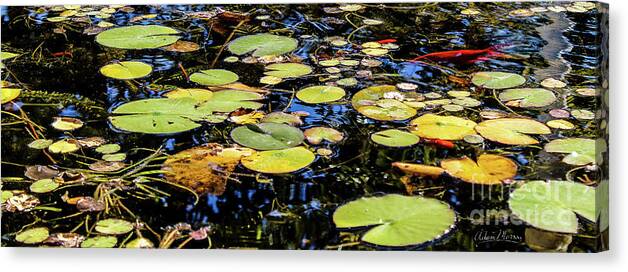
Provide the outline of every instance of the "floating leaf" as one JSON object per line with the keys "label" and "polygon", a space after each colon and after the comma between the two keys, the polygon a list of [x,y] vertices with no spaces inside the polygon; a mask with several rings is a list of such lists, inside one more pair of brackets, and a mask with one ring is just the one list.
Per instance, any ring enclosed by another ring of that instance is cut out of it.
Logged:
{"label": "floating leaf", "polygon": [[237,110],[241,108],[248,109],[253,109],[253,110],[261,108],[264,105],[256,101],[265,98],[262,94],[254,92],[229,89],[215,92],[213,93],[212,97],[197,107],[197,111],[208,112],[221,112],[225,113]]}
{"label": "floating leaf", "polygon": [[503,156],[487,154],[481,154],[475,163],[471,158],[465,157],[458,159],[449,159],[441,161],[441,167],[449,174],[466,182],[477,184],[490,185],[500,184],[504,181],[512,179],[517,173],[517,165],[511,160]]}
{"label": "floating leaf", "polygon": [[285,124],[275,123],[262,123],[260,124],[250,124],[233,129],[231,133],[231,138],[236,142],[241,145],[259,150],[270,150],[283,149],[296,146],[302,143],[304,139],[303,133],[297,128]]}
{"label": "floating leaf", "polygon": [[46,139],[36,139],[28,144],[29,149],[30,148],[37,149],[44,149],[51,145],[53,142],[52,140]]}
{"label": "floating leaf", "polygon": [[547,122],[546,121],[546,125],[552,128],[569,130],[574,129],[575,129],[576,126],[570,122],[566,120],[551,120]]}
{"label": "floating leaf", "polygon": [[125,248],[154,248],[154,244],[148,239],[141,237],[140,237],[128,242],[125,246]]}
{"label": "floating leaf", "polygon": [[524,77],[516,74],[501,72],[480,72],[473,74],[472,81],[475,86],[491,89],[503,89],[512,88],[524,84],[526,80]]}
{"label": "floating leaf", "polygon": [[602,139],[597,140],[582,138],[568,138],[566,139],[557,139],[552,141],[545,145],[544,150],[551,153],[561,153],[568,154],[561,160],[565,163],[572,165],[582,165],[591,164],[591,163],[600,165],[603,161],[602,153],[607,151],[607,147],[606,142]]}
{"label": "floating leaf", "polygon": [[110,162],[123,161],[126,159],[126,154],[124,153],[115,153],[113,154],[106,154],[102,156],[102,160]]}
{"label": "floating leaf", "polygon": [[581,109],[577,109],[579,110],[573,110],[570,112],[573,117],[580,120],[591,120],[595,119],[595,113],[591,112],[592,111]]}
{"label": "floating leaf", "polygon": [[114,248],[118,241],[116,237],[114,236],[95,236],[97,237],[88,238],[81,243],[80,247],[83,248]]}
{"label": "floating leaf", "polygon": [[53,123],[50,125],[56,129],[64,131],[71,131],[82,127],[83,123],[80,119],[67,117],[55,117]]}
{"label": "floating leaf", "polygon": [[17,98],[20,94],[22,90],[17,88],[6,88],[2,87],[1,89],[1,93],[0,102],[2,104],[9,102]]}
{"label": "floating leaf", "polygon": [[194,73],[190,76],[190,81],[197,83],[202,85],[211,86],[223,85],[235,82],[239,79],[238,75],[230,71],[222,69],[210,69],[208,70],[202,70],[198,72]]}
{"label": "floating leaf", "polygon": [[130,102],[122,105],[113,110],[114,116],[108,117],[114,127],[125,131],[154,134],[168,134],[177,133],[194,129],[202,125],[197,122],[210,122],[215,123],[224,121],[227,117],[213,114],[215,110],[207,105],[197,107],[197,103],[194,99],[184,98],[176,99],[162,98],[160,99],[147,99]]}
{"label": "floating leaf", "polygon": [[102,154],[111,154],[120,151],[121,147],[120,145],[116,144],[104,144],[106,145],[102,145],[96,148],[95,151]]}
{"label": "floating leaf", "polygon": [[193,42],[187,41],[183,41],[179,40],[174,43],[164,47],[162,48],[165,50],[173,52],[182,52],[180,53],[193,52],[199,50],[200,48],[199,44]]}
{"label": "floating leaf", "polygon": [[303,133],[309,143],[315,145],[319,144],[324,140],[328,141],[332,143],[336,143],[342,140],[344,137],[343,133],[339,131],[332,128],[326,127],[313,127],[305,130]]}
{"label": "floating leaf", "polygon": [[543,107],[547,106],[555,102],[556,98],[555,94],[551,91],[545,89],[539,88],[521,88],[519,89],[509,89],[504,91],[499,94],[499,100],[507,102],[517,102],[514,104],[508,104],[508,105],[526,108]]}
{"label": "floating leaf", "polygon": [[304,102],[313,104],[320,103],[326,103],[336,101],[344,97],[346,92],[342,88],[333,86],[312,86],[299,90],[296,94],[297,98]]}
{"label": "floating leaf", "polygon": [[297,40],[289,37],[273,35],[263,33],[265,34],[257,34],[240,37],[230,42],[227,49],[234,54],[239,55],[250,53],[255,57],[259,57],[271,55],[275,56],[291,52],[297,48]]}
{"label": "floating leaf", "polygon": [[204,102],[211,99],[214,93],[210,91],[205,89],[190,89],[178,88],[176,89],[171,91],[163,95],[166,97],[175,99],[178,98],[191,98],[195,100],[200,103]]}
{"label": "floating leaf", "polygon": [[546,78],[548,79],[544,79],[540,84],[542,86],[546,88],[563,88],[567,86],[567,84],[561,81],[551,78]]}
{"label": "floating leaf", "polygon": [[49,232],[48,228],[44,227],[35,227],[37,228],[33,228],[27,229],[18,233],[15,238],[18,242],[26,244],[37,244],[42,242],[48,238],[49,236]]}
{"label": "floating leaf", "polygon": [[465,136],[475,134],[474,128],[477,124],[473,121],[453,116],[443,116],[432,114],[425,114],[413,120],[409,123],[414,126],[411,132],[423,138],[449,140],[462,140]]}
{"label": "floating leaf", "polygon": [[363,53],[370,56],[381,56],[386,55],[389,51],[388,49],[382,48],[367,48],[361,50],[362,52]]}
{"label": "floating leaf", "polygon": [[116,161],[99,161],[92,163],[88,166],[91,170],[103,172],[114,172],[122,169],[126,166],[124,163]]}
{"label": "floating leaf", "polygon": [[239,163],[242,157],[249,156],[257,152],[249,148],[237,147],[224,147],[219,144],[211,143],[206,145],[194,147],[180,152],[169,157],[164,163],[161,170],[165,172],[165,178],[170,182],[182,185],[194,191],[199,194],[206,194],[221,195],[225,190],[227,181],[229,177]]}
{"label": "floating leaf", "polygon": [[100,73],[106,76],[111,78],[123,80],[127,80],[141,78],[148,76],[152,71],[152,66],[148,64],[142,62],[134,61],[125,61],[121,62],[118,62],[106,65],[100,68]]}
{"label": "floating leaf", "polygon": [[390,85],[380,85],[366,88],[355,94],[352,99],[352,104],[355,109],[362,114],[370,118],[383,121],[404,120],[416,115],[416,109],[412,108],[401,101],[395,99],[385,98],[392,93],[398,93],[397,87]]}
{"label": "floating leaf", "polygon": [[278,123],[287,124],[293,126],[299,126],[303,124],[303,122],[299,116],[295,114],[293,114],[282,112],[272,112],[263,117],[260,122],[265,123]]}
{"label": "floating leaf", "polygon": [[73,152],[79,149],[79,146],[73,141],[67,139],[63,139],[56,142],[48,146],[48,150],[53,153],[68,153]]}
{"label": "floating leaf", "polygon": [[51,168],[47,166],[39,165],[30,165],[32,166],[27,166],[24,175],[30,179],[34,180],[47,179],[51,179],[55,177],[60,173],[58,170]]}
{"label": "floating leaf", "polygon": [[102,32],[96,36],[96,42],[104,46],[123,49],[153,49],[169,45],[174,43],[181,37],[177,35],[180,33],[174,29],[168,27],[156,25],[135,25],[110,29]]}
{"label": "floating leaf", "polygon": [[266,66],[264,74],[268,76],[272,76],[280,78],[295,78],[303,76],[312,73],[312,67],[303,64],[297,63],[276,63],[278,64],[273,64]]}
{"label": "floating leaf", "polygon": [[333,220],[337,228],[346,228],[367,227],[371,228],[361,237],[362,241],[376,245],[397,247],[421,244],[437,239],[451,231],[456,220],[455,212],[445,203],[433,198],[406,196],[390,194],[380,197],[372,197],[362,198],[348,203],[338,208],[333,215]]}
{"label": "floating leaf", "polygon": [[9,198],[3,208],[3,212],[5,210],[9,212],[24,211],[30,211],[34,208],[40,204],[40,200],[36,197],[32,195],[28,194],[18,194]]}
{"label": "floating leaf", "polygon": [[254,171],[271,174],[278,174],[294,172],[310,165],[315,160],[315,155],[309,150],[303,147],[294,147],[286,149],[263,151],[256,153],[241,160],[242,164],[247,168]]}
{"label": "floating leaf", "polygon": [[41,179],[31,184],[29,188],[31,192],[38,193],[46,193],[50,192],[54,190],[60,186],[59,183],[58,183],[51,179]]}
{"label": "floating leaf", "polygon": [[134,228],[133,224],[127,221],[120,219],[104,219],[96,222],[95,229],[97,231],[104,234],[116,235],[125,234],[132,231]]}
{"label": "floating leaf", "polygon": [[378,144],[391,147],[404,147],[413,145],[418,143],[420,139],[419,137],[409,132],[403,131],[396,129],[390,129],[374,133],[370,136],[371,140]]}
{"label": "floating leaf", "polygon": [[584,184],[564,181],[530,181],[525,183],[511,193],[508,203],[513,215],[535,227],[544,230],[565,233],[577,233],[578,229],[578,223],[577,214],[591,221],[595,222],[596,218],[596,196],[595,189]]}
{"label": "floating leaf", "polygon": [[504,144],[515,145],[523,145],[538,144],[537,140],[527,135],[528,134],[550,134],[551,130],[544,124],[534,120],[519,118],[502,118],[498,119],[488,120],[482,122],[475,127],[475,130],[486,139]]}

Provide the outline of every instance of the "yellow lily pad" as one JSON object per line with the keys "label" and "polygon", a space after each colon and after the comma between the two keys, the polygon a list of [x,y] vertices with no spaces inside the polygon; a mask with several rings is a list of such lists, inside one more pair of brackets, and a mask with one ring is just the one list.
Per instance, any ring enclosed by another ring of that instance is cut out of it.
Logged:
{"label": "yellow lily pad", "polygon": [[432,114],[425,114],[411,121],[411,125],[415,127],[411,131],[411,132],[423,138],[449,140],[461,140],[466,136],[475,134],[474,128],[477,124],[473,121],[453,116],[443,116]]}
{"label": "yellow lily pad", "polygon": [[493,185],[502,183],[503,181],[512,179],[517,173],[517,166],[513,160],[498,155],[484,154],[479,156],[476,162],[467,157],[456,159],[449,159],[441,161],[441,167],[449,174],[466,182],[487,185]]}
{"label": "yellow lily pad", "polygon": [[294,172],[308,166],[314,161],[315,157],[314,153],[303,147],[295,147],[286,149],[262,151],[241,159],[242,165],[251,170],[263,173],[272,174],[278,174]]}
{"label": "yellow lily pad", "polygon": [[482,122],[475,127],[475,130],[486,139],[504,144],[513,145],[524,145],[537,144],[538,140],[526,134],[550,134],[551,130],[544,124],[534,120],[519,118],[501,118],[499,119],[488,120]]}
{"label": "yellow lily pad", "polygon": [[4,88],[4,86],[1,90],[1,94],[0,103],[3,104],[11,101],[17,98],[20,94],[22,90],[17,88]]}

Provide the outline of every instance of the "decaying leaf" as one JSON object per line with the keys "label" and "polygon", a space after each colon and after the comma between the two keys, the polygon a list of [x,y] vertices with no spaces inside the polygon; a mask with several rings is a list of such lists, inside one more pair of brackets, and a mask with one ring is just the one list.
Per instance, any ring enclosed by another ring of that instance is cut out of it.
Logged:
{"label": "decaying leaf", "polygon": [[255,152],[253,149],[241,147],[224,147],[219,144],[211,143],[207,145],[191,148],[180,152],[167,159],[162,166],[162,170],[166,172],[165,176],[168,181],[187,187],[199,194],[208,194],[221,195],[225,190],[227,180],[243,156],[249,156]]}
{"label": "decaying leaf", "polygon": [[511,179],[517,174],[517,166],[514,161],[503,156],[487,154],[484,154],[479,156],[476,162],[467,157],[456,159],[449,159],[441,161],[441,167],[449,174],[466,182],[478,184],[491,185],[498,184]]}

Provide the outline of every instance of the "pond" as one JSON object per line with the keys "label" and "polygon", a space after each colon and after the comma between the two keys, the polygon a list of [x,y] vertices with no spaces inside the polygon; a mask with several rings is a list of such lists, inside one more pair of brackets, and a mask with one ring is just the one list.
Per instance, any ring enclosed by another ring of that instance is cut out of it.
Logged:
{"label": "pond", "polygon": [[54,6],[2,7],[2,246],[174,248],[488,251],[538,251],[595,252],[608,249],[607,5],[590,2],[452,3],[265,5]]}

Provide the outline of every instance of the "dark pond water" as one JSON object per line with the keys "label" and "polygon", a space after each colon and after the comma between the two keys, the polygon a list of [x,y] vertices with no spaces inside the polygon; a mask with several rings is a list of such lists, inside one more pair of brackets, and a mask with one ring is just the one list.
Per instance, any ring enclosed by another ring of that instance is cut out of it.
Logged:
{"label": "dark pond water", "polygon": [[[448,91],[472,91],[472,97],[482,102],[481,106],[452,112],[436,107],[420,110],[419,115],[429,112],[462,117],[481,122],[480,112],[492,110],[509,113],[488,91],[476,89],[468,82],[469,75],[479,71],[503,71],[525,76],[530,87],[549,77],[564,81],[570,89],[600,87],[602,82],[602,28],[605,21],[597,7],[584,12],[562,11],[540,11],[521,16],[511,13],[515,10],[554,6],[549,3],[523,3],[365,4],[359,11],[337,11],[338,5],[177,5],[120,7],[108,18],[74,16],[62,22],[50,22],[47,18],[58,16],[64,9],[49,7],[2,7],[2,51],[18,53],[20,57],[5,61],[1,79],[18,85],[25,90],[14,102],[2,105],[2,190],[26,190],[30,182],[10,180],[10,176],[24,178],[25,165],[52,165],[66,169],[82,169],[98,155],[90,151],[73,155],[52,154],[55,164],[44,153],[26,146],[33,140],[23,124],[4,125],[14,120],[3,111],[20,115],[21,110],[35,123],[44,126],[43,136],[48,139],[98,136],[121,146],[129,164],[139,161],[161,147],[168,155],[207,143],[233,144],[228,132],[239,125],[233,123],[205,124],[200,128],[173,135],[156,135],[125,132],[112,127],[107,118],[113,108],[130,101],[158,97],[174,86],[185,88],[198,87],[196,83],[187,81],[181,67],[189,74],[209,68],[217,58],[214,68],[228,69],[238,74],[242,83],[271,90],[261,111],[307,112],[300,129],[320,126],[331,127],[343,133],[346,138],[338,143],[322,143],[334,153],[329,156],[320,156],[308,167],[292,174],[259,176],[263,182],[256,180],[253,172],[239,165],[222,195],[202,195],[197,203],[189,192],[159,182],[151,185],[170,195],[140,198],[131,190],[119,192],[122,202],[133,214],[123,211],[76,214],[76,208],[60,199],[66,190],[70,196],[94,195],[94,185],[74,186],[38,196],[43,206],[58,208],[2,213],[2,246],[20,246],[14,235],[26,225],[49,227],[51,233],[70,232],[86,235],[85,222],[91,225],[99,218],[116,217],[144,223],[160,235],[178,223],[188,223],[195,229],[210,225],[212,248],[315,249],[371,250],[384,248],[357,242],[361,231],[337,230],[331,216],[339,205],[364,196],[409,193],[400,180],[404,174],[390,165],[398,161],[433,164],[445,158],[472,157],[488,151],[508,157],[518,164],[517,180],[564,180],[566,172],[575,167],[561,163],[562,155],[544,152],[541,146],[510,146],[488,141],[480,145],[457,141],[451,150],[425,142],[408,148],[388,148],[369,141],[369,134],[388,128],[406,128],[410,121],[380,122],[360,114],[351,106],[350,98],[360,90],[373,85],[407,83],[417,84],[419,93],[435,93],[447,97]],[[525,225],[514,225],[493,215],[497,211],[508,212],[507,198],[512,185],[474,186],[451,177],[437,179],[413,178],[414,194],[444,200],[457,212],[458,220],[454,229],[437,241],[402,249],[480,251],[531,251],[524,239]],[[265,65],[261,63],[225,62],[224,58],[233,55],[226,50],[220,53],[221,46],[235,37],[266,32],[295,38],[299,45],[291,57],[314,68],[313,74],[270,86],[259,83]],[[164,25],[182,31],[184,40],[200,44],[201,50],[187,53],[172,52],[161,49],[121,50],[104,47],[94,41],[101,20],[118,26],[137,25]],[[467,49],[482,49],[501,44],[499,51],[510,56],[471,63],[447,63],[431,64],[406,60],[434,52]],[[347,93],[344,99],[332,104],[307,104],[293,97],[292,90],[352,77],[358,79],[356,84],[343,87]],[[542,122],[553,119],[548,112],[552,109],[582,109],[595,112],[601,104],[601,98],[568,96],[559,89],[557,102],[540,109],[517,109],[518,113]],[[98,70],[109,62],[129,60],[146,62],[155,68],[150,76],[129,82],[104,77]],[[556,131],[538,138],[544,143],[557,138],[576,137],[597,138],[603,130],[597,120],[584,121],[571,118],[577,129]],[[569,252],[597,251],[600,243],[594,224],[581,220],[581,228],[569,246]],[[314,61],[334,57],[359,60],[373,58],[382,62],[380,66],[369,68],[350,66],[333,75]],[[384,56],[368,56],[360,52],[360,44],[394,38],[397,46]],[[55,116],[75,117],[86,123],[80,129],[68,132],[53,129],[50,124]],[[247,20],[229,37],[240,20],[216,15],[223,13],[246,14]],[[332,46],[324,40],[332,35],[352,40],[347,45]],[[208,248],[207,239],[187,243],[184,248]],[[604,166],[587,174],[594,180],[601,180]],[[491,224],[473,224],[478,210]],[[363,27],[362,19],[382,20],[380,24]],[[155,161],[141,171],[159,169],[161,161]],[[152,233],[143,229],[143,236],[160,243]],[[460,14],[470,9],[478,10],[480,14]],[[137,19],[145,14],[155,14],[154,18]],[[84,7],[98,11],[103,7]]]}

